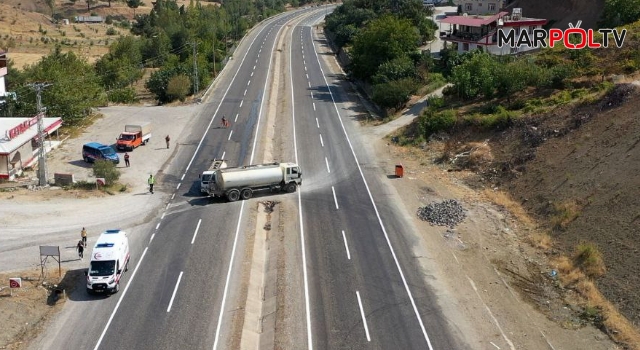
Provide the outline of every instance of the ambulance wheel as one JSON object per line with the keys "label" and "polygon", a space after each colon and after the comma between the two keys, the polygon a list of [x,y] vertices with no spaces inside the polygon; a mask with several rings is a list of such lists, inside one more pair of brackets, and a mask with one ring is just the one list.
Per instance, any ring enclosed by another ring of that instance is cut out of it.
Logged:
{"label": "ambulance wheel", "polygon": [[243,200],[247,200],[251,198],[253,193],[252,194],[252,190],[250,188],[246,188],[242,190],[241,195],[241,196]]}
{"label": "ambulance wheel", "polygon": [[230,190],[227,194],[227,198],[230,202],[234,202],[238,200],[240,197],[240,192],[236,189],[232,189],[234,190]]}
{"label": "ambulance wheel", "polygon": [[120,282],[116,283],[116,285],[113,290],[113,293],[118,293],[119,291],[119,283]]}

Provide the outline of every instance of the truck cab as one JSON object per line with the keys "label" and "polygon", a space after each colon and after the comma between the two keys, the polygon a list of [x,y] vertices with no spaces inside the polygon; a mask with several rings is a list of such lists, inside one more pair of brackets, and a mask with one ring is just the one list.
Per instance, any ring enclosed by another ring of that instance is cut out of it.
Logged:
{"label": "truck cab", "polygon": [[126,232],[118,229],[113,230],[108,230],[101,234],[92,251],[90,265],[86,274],[86,289],[89,294],[98,293],[115,293],[119,291],[120,280],[124,272],[127,271],[130,258],[128,240]]}
{"label": "truck cab", "polygon": [[200,180],[200,189],[201,193],[207,194],[209,193],[210,185],[211,183],[215,183],[215,171],[218,169],[223,169],[227,168],[227,164],[225,160],[221,160],[215,159],[212,163],[210,167],[206,170],[199,176]]}

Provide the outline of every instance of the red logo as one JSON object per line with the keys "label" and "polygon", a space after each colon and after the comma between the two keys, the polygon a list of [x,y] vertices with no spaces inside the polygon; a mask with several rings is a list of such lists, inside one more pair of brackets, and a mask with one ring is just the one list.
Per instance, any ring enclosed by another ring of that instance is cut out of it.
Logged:
{"label": "red logo", "polygon": [[10,278],[9,284],[10,286],[10,288],[21,288],[21,278]]}

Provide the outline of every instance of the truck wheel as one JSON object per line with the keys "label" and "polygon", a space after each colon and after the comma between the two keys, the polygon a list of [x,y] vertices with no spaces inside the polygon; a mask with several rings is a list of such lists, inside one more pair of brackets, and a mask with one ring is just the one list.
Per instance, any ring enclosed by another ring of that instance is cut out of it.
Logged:
{"label": "truck wheel", "polygon": [[238,200],[240,197],[240,192],[236,189],[232,189],[234,190],[230,190],[227,194],[227,198],[230,202],[234,202]]}
{"label": "truck wheel", "polygon": [[247,200],[251,198],[253,193],[252,194],[252,190],[250,188],[246,188],[241,191],[241,196],[243,200]]}
{"label": "truck wheel", "polygon": [[296,191],[296,183],[294,182],[290,182],[292,183],[288,183],[284,188],[284,190],[288,193],[292,193]]}
{"label": "truck wheel", "polygon": [[84,157],[84,162],[89,163],[90,161],[88,157]]}

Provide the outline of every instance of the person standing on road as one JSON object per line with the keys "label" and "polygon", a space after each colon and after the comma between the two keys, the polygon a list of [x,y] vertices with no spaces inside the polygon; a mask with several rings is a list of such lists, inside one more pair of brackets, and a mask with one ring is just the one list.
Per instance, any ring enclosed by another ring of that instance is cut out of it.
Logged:
{"label": "person standing on road", "polygon": [[165,139],[166,143],[166,148],[169,149],[170,142],[170,138],[169,135],[166,135]]}
{"label": "person standing on road", "polygon": [[76,248],[78,252],[79,258],[82,259],[83,259],[84,245],[82,240],[80,240],[77,245]]}
{"label": "person standing on road", "polygon": [[85,228],[83,227],[81,231],[81,242],[82,242],[84,246],[86,246],[87,240],[87,232]]}
{"label": "person standing on road", "polygon": [[125,163],[126,167],[129,167],[130,166],[130,162],[129,157],[130,157],[128,153],[125,153],[124,156]]}
{"label": "person standing on road", "polygon": [[153,189],[155,181],[155,177],[154,179],[153,175],[150,175],[148,179],[149,190],[152,195],[154,193]]}

